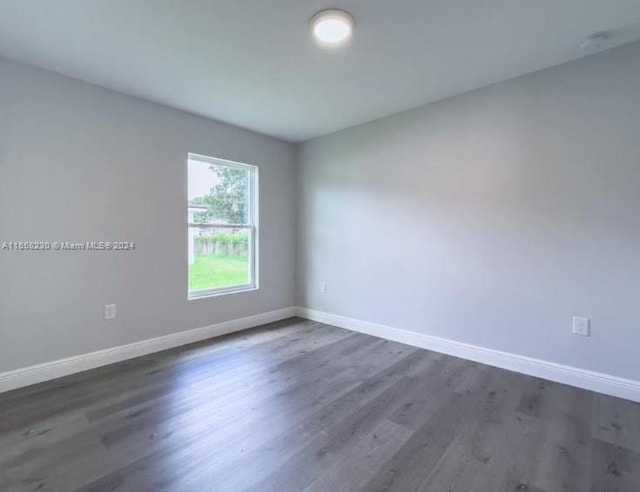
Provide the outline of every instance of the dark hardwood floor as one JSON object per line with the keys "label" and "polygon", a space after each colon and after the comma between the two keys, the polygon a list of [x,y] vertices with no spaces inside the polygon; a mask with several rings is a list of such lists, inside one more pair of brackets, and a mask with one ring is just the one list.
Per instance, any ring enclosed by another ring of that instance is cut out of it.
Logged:
{"label": "dark hardwood floor", "polygon": [[293,319],[0,395],[0,491],[86,491],[354,491],[572,491],[640,491],[640,405],[578,389],[308,321]]}

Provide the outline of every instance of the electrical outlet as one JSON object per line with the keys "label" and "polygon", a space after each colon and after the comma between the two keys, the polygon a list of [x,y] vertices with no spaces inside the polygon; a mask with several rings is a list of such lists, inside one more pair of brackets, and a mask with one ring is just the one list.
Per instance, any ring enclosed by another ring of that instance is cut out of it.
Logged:
{"label": "electrical outlet", "polygon": [[322,293],[326,293],[327,289],[327,284],[325,282],[321,282],[320,285],[320,292]]}
{"label": "electrical outlet", "polygon": [[581,317],[573,317],[573,327],[572,332],[574,335],[585,336],[590,336],[590,322],[589,318]]}
{"label": "electrical outlet", "polygon": [[107,304],[109,305],[104,305],[104,319],[107,320],[115,319],[116,317],[116,305],[114,304]]}

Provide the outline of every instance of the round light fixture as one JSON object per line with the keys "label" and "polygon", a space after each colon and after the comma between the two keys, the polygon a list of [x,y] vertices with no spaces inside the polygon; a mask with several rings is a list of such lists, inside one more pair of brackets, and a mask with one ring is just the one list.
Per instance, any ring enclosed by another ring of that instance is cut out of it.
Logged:
{"label": "round light fixture", "polygon": [[603,33],[597,33],[593,35],[586,38],[580,46],[582,50],[589,52],[593,52],[601,50],[607,46],[610,40],[610,35],[607,33],[601,32]]}
{"label": "round light fixture", "polygon": [[325,46],[339,46],[345,44],[351,37],[353,32],[354,20],[352,16],[348,12],[337,9],[322,10],[316,14],[311,18],[310,25],[311,32],[318,43]]}

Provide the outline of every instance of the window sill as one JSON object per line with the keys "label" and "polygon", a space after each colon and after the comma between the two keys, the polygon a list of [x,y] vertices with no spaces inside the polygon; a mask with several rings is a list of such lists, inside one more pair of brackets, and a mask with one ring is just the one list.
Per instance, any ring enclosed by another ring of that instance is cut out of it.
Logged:
{"label": "window sill", "polygon": [[227,288],[204,290],[189,292],[188,295],[188,300],[195,300],[221,296],[229,294],[243,293],[253,291],[259,290],[258,286],[252,285],[245,285],[243,286],[231,287]]}

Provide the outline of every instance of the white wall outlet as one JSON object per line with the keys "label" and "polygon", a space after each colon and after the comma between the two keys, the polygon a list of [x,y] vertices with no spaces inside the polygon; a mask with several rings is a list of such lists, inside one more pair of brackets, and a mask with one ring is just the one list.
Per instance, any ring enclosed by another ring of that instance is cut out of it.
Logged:
{"label": "white wall outlet", "polygon": [[325,282],[321,282],[320,285],[320,292],[322,293],[326,293],[327,289],[327,284]]}
{"label": "white wall outlet", "polygon": [[104,305],[104,319],[107,320],[115,319],[116,317],[116,305],[114,304],[106,304],[108,305]]}
{"label": "white wall outlet", "polygon": [[573,327],[572,331],[574,335],[585,336],[590,336],[590,322],[589,318],[581,317],[573,317]]}

